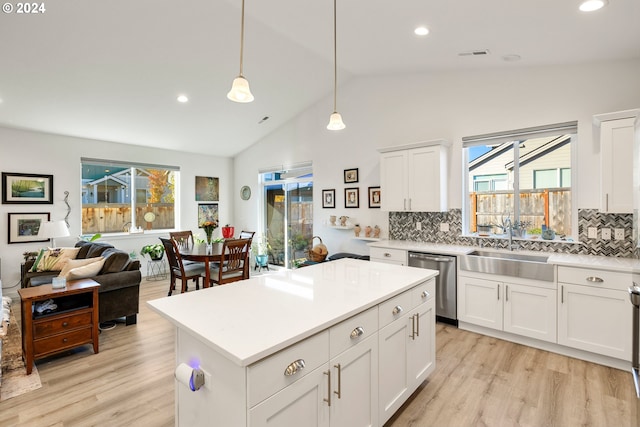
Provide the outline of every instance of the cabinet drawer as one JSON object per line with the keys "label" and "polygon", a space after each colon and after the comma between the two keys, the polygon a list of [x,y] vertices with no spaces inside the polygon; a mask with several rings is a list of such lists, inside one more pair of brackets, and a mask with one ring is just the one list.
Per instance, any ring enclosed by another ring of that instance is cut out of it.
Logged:
{"label": "cabinet drawer", "polygon": [[92,342],[92,328],[89,326],[81,329],[76,329],[66,333],[59,334],[46,338],[35,340],[33,344],[34,348],[34,355],[39,356],[79,346],[80,345]]}
{"label": "cabinet drawer", "polygon": [[43,321],[38,321],[34,322],[34,337],[35,339],[44,337],[74,329],[92,324],[92,313],[90,312],[83,313],[67,316],[56,319]]}
{"label": "cabinet drawer", "polygon": [[371,308],[364,312],[358,314],[330,328],[329,332],[330,336],[330,358],[334,357],[362,341],[368,337],[375,334],[378,329],[378,306]]}
{"label": "cabinet drawer", "polygon": [[379,305],[379,327],[380,329],[384,327],[402,316],[414,307],[412,298],[414,290],[412,287],[412,289],[404,292],[384,302]]}
{"label": "cabinet drawer", "polygon": [[568,283],[610,289],[627,291],[632,282],[632,274],[594,269],[566,267],[558,266],[558,282]]}
{"label": "cabinet drawer", "polygon": [[413,308],[435,297],[435,279],[430,279],[417,286],[411,290],[412,294],[412,302]]}
{"label": "cabinet drawer", "polygon": [[[249,407],[253,406],[296,381],[323,364],[329,361],[329,332],[326,330],[289,347],[248,367],[248,385]],[[287,368],[298,360],[304,361],[304,367],[289,375],[284,374]]]}
{"label": "cabinet drawer", "polygon": [[375,261],[402,263],[402,265],[406,265],[407,259],[407,251],[399,249],[393,249],[373,247],[370,250],[370,258]]}

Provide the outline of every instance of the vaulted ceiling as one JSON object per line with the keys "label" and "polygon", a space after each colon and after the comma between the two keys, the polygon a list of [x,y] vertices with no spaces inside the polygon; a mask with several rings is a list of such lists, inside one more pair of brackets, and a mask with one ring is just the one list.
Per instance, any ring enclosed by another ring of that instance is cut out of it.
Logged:
{"label": "vaulted ceiling", "polygon": [[[333,2],[329,0],[246,0],[244,71],[256,99],[252,104],[235,104],[225,97],[239,69],[240,0],[69,0],[44,2],[45,13],[33,14],[3,13],[0,17],[0,125],[95,139],[227,156],[238,153],[318,101],[326,102],[327,119],[332,110],[333,70]],[[340,86],[360,76],[390,74],[397,75],[444,70],[555,65],[640,58],[640,0],[609,0],[608,6],[596,13],[579,12],[577,0],[538,0],[529,2],[498,0],[338,0],[338,73]],[[420,24],[431,29],[427,37],[417,37],[412,31]],[[190,98],[187,103],[178,103],[175,98],[182,93]],[[459,53],[488,50],[487,55],[463,55]]]}

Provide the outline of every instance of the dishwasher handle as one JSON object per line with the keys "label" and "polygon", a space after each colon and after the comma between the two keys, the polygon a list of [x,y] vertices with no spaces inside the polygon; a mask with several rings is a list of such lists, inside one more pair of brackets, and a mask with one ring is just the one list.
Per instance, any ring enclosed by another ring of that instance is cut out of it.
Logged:
{"label": "dishwasher handle", "polygon": [[410,253],[408,257],[412,258],[437,262],[452,262],[456,258],[452,257],[440,257],[432,255],[417,253]]}

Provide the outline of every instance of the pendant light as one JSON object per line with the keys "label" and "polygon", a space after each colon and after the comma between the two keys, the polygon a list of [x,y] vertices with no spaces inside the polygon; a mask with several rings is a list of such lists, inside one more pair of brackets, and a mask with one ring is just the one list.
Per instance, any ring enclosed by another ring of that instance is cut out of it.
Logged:
{"label": "pendant light", "polygon": [[342,119],[341,115],[337,111],[337,49],[336,10],[336,0],[334,0],[334,66],[334,110],[330,117],[329,125],[327,125],[327,129],[332,130],[340,130],[346,127]]}
{"label": "pendant light", "polygon": [[242,0],[241,23],[240,53],[240,74],[233,80],[232,89],[227,93],[227,98],[235,102],[244,103],[252,102],[254,99],[249,87],[249,83],[243,75],[243,56],[244,34],[244,30],[245,0]]}

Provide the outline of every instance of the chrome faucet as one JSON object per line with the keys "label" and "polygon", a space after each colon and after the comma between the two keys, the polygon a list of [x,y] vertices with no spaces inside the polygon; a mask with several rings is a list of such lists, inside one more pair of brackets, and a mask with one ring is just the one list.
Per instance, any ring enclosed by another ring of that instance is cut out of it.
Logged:
{"label": "chrome faucet", "polygon": [[519,247],[517,243],[515,245],[513,242],[513,224],[510,218],[510,217],[507,216],[503,221],[503,226],[504,230],[508,233],[509,245],[508,247],[510,251],[514,251],[513,250],[518,248]]}

